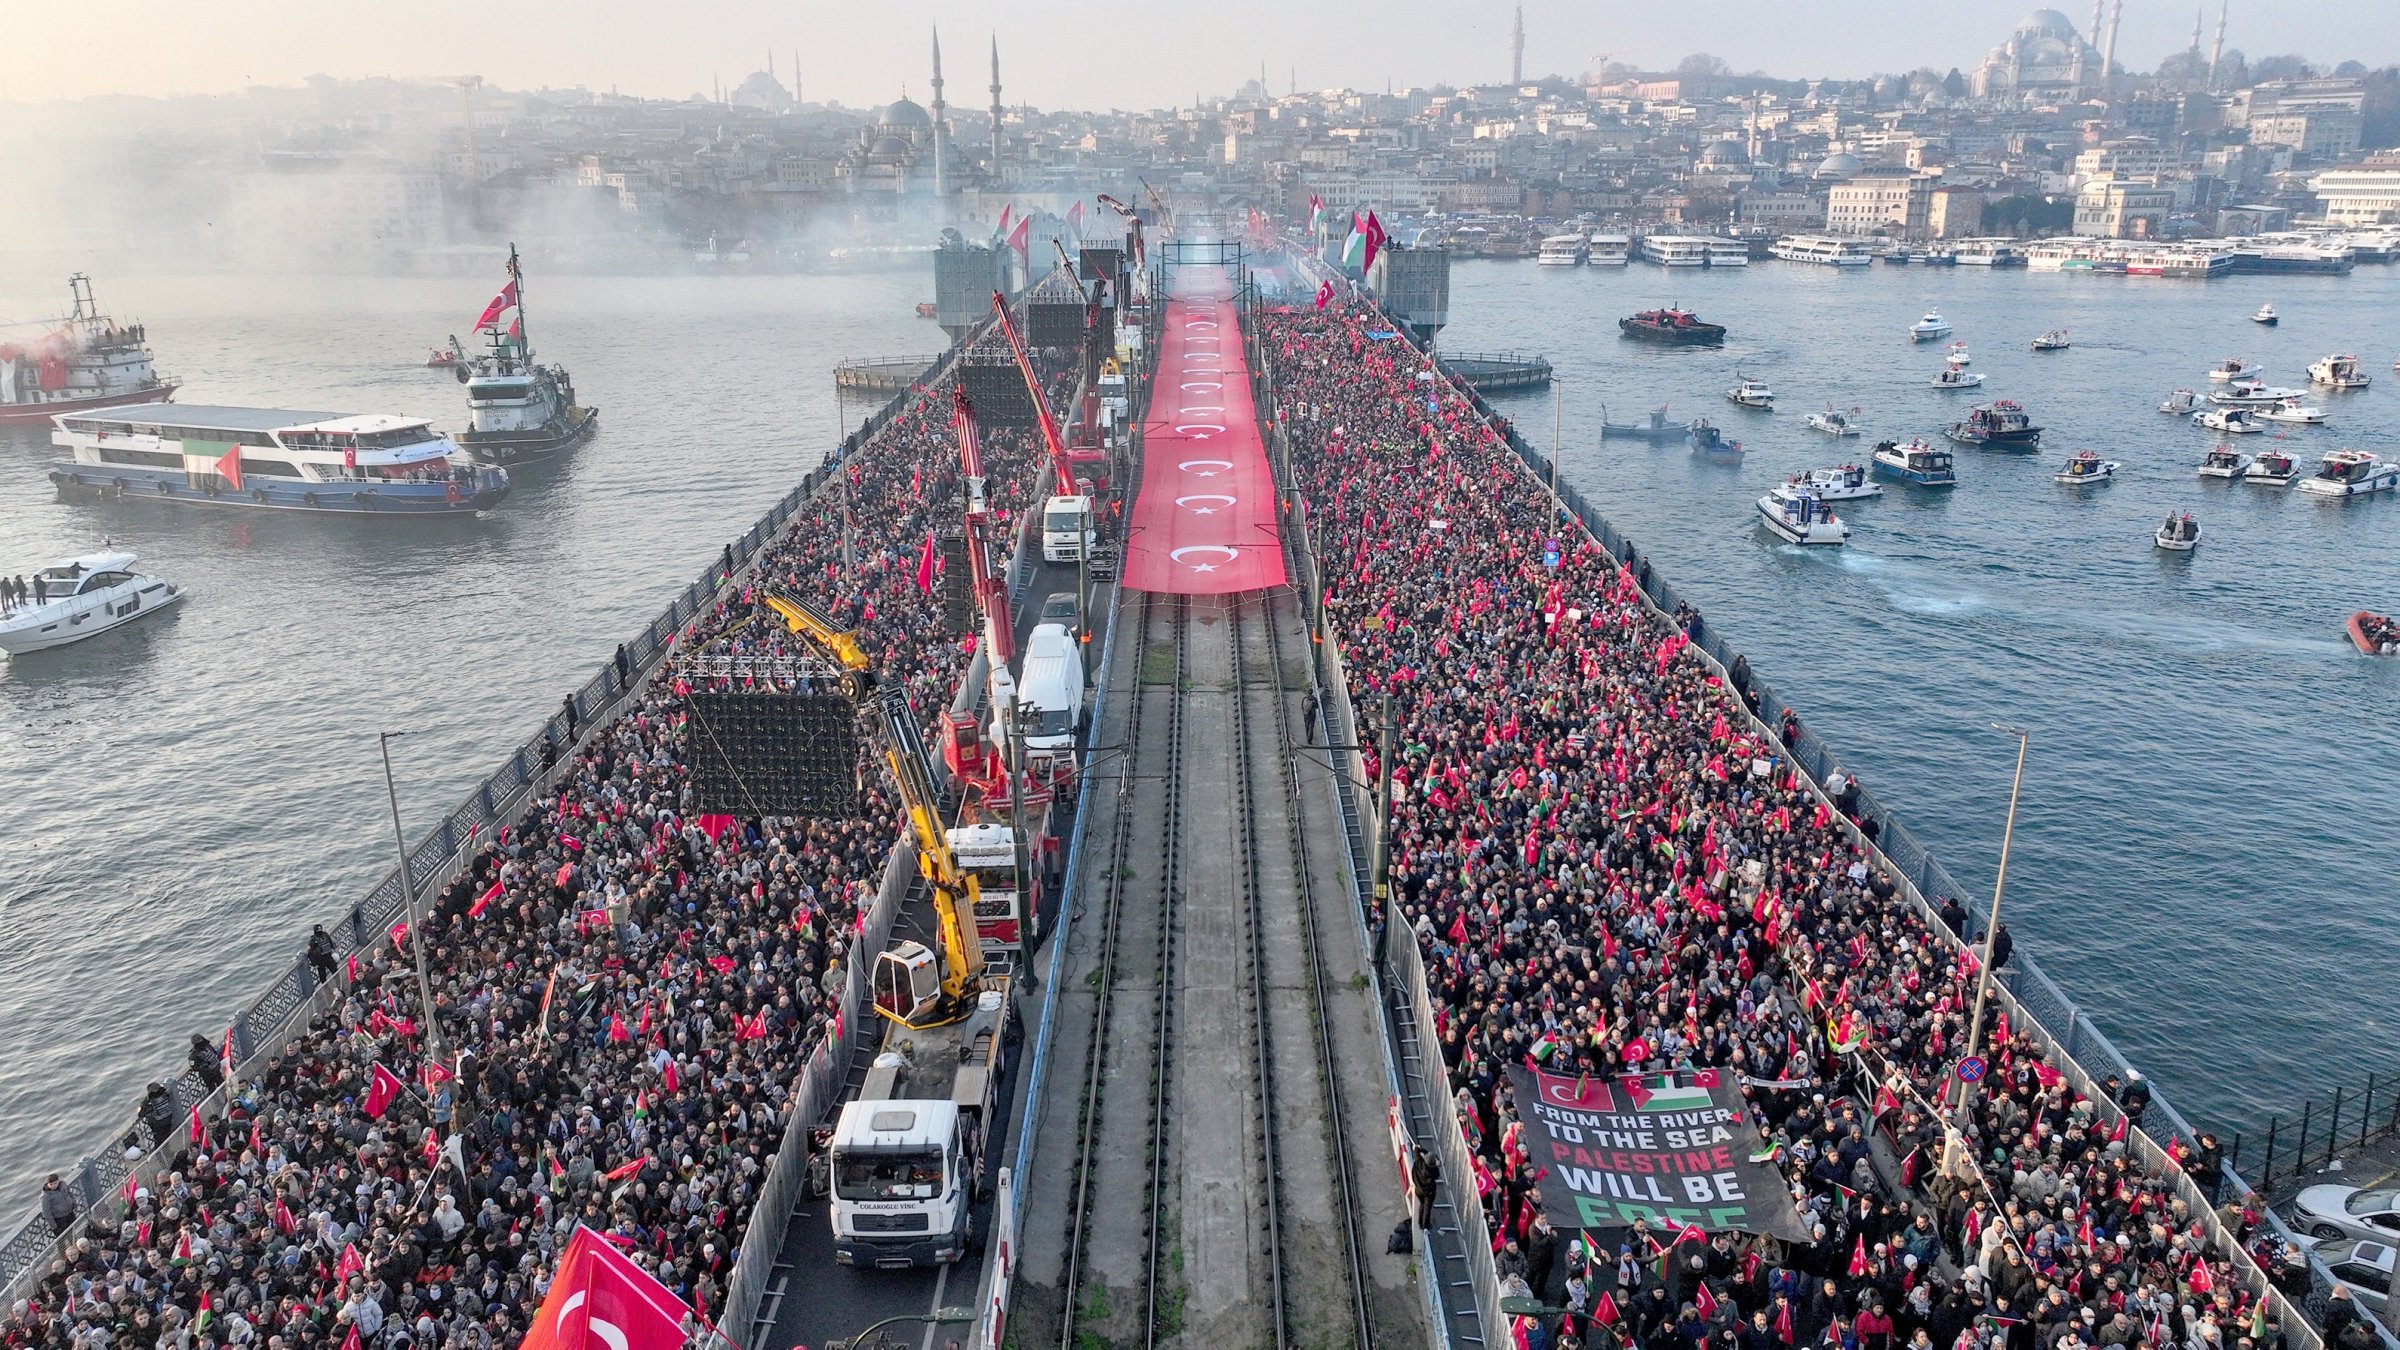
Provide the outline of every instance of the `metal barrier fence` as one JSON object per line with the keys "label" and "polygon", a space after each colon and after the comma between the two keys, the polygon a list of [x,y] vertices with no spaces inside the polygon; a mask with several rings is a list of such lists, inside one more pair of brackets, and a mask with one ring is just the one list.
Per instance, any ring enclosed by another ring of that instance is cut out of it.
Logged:
{"label": "metal barrier fence", "polygon": [[[696,619],[730,591],[762,549],[831,481],[839,464],[884,428],[914,395],[914,388],[900,391],[844,439],[839,449],[733,542],[653,620],[623,644],[623,660],[606,663],[405,856],[410,888],[402,890],[398,867],[387,873],[328,928],[337,941],[337,959],[368,956],[391,942],[391,930],[413,894],[420,906],[463,871],[476,851],[573,760],[574,747],[599,731],[662,664]],[[304,1029],[312,1016],[339,997],[342,980],[321,981],[302,955],[235,1016],[230,1027],[238,1084]],[[147,1151],[131,1158],[123,1148],[110,1147],[61,1172],[80,1203],[77,1230],[99,1209],[112,1216],[126,1205],[127,1179],[146,1186],[186,1147],[179,1128],[155,1138],[137,1119],[128,1138],[143,1140]],[[0,1245],[0,1305],[26,1297],[65,1242],[65,1234],[36,1212]],[[177,1123],[197,1109],[203,1121],[221,1118],[229,1102],[224,1086],[212,1090],[190,1070],[167,1081]],[[939,379],[960,348],[952,348],[920,377],[920,386]]]}
{"label": "metal barrier fence", "polygon": [[2337,1087],[2330,1101],[2304,1100],[2297,1120],[2285,1114],[2269,1118],[2263,1139],[2247,1139],[2237,1131],[2226,1153],[2231,1166],[2241,1167],[2248,1153],[2256,1183],[2263,1190],[2274,1185],[2278,1176],[2291,1183],[2312,1169],[2330,1164],[2346,1149],[2361,1149],[2378,1140],[2400,1134],[2400,1076],[2370,1073],[2360,1090]]}

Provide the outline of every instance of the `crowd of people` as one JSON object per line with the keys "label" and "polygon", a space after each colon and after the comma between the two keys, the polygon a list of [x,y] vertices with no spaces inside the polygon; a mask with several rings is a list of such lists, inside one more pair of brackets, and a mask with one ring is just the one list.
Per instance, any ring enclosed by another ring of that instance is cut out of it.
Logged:
{"label": "crowd of people", "polygon": [[[321,927],[306,948],[311,971],[338,994],[294,1039],[236,1082],[221,1116],[183,1111],[156,1085],[126,1146],[177,1145],[166,1173],[85,1219],[61,1187],[45,1190],[44,1211],[68,1242],[34,1293],[0,1313],[0,1347],[513,1348],[539,1305],[556,1255],[578,1223],[618,1244],[707,1318],[719,1310],[756,1195],[783,1139],[797,1080],[834,1020],[858,931],[904,822],[869,732],[860,741],[867,802],[856,820],[703,815],[688,789],[686,699],[695,684],[765,686],[796,677],[792,662],[667,662],[620,715],[560,752],[556,781],[433,901],[420,927],[370,955],[344,957]],[[853,627],[886,683],[904,683],[925,722],[939,714],[971,658],[972,638],[944,629],[938,591],[921,584],[928,539],[957,520],[959,463],[946,378],[831,467],[834,479],[758,559],[753,573],[678,636],[678,654],[776,659],[802,646],[758,599],[764,586],[809,598]],[[1028,433],[986,431],[981,444],[1002,541],[1021,512],[1037,463]],[[223,1079],[222,1047],[196,1036],[190,1067],[212,1086]],[[434,1008],[420,1003],[411,944],[426,943]]]}
{"label": "crowd of people", "polygon": [[[1518,1325],[1528,1346],[1634,1344],[1649,1350],[1779,1350],[1783,1346],[1939,1350],[2274,1350],[2280,1327],[2174,1184],[2180,1168],[2214,1201],[2220,1165],[2178,1143],[2165,1167],[2146,1166],[2134,1140],[2148,1085],[2107,1083],[2087,1098],[2028,1028],[1987,1020],[1982,1047],[1992,1067],[1952,1161],[1944,1095],[1969,1039],[1978,963],[1955,899],[1926,915],[1842,816],[1855,795],[1816,796],[1785,748],[1800,728],[1759,729],[1741,697],[1688,649],[1696,617],[1646,609],[1635,577],[1568,517],[1473,404],[1372,310],[1343,300],[1266,315],[1265,337],[1331,639],[1339,644],[1365,741],[1394,700],[1389,900],[1376,922],[1414,930],[1472,1174],[1446,1180],[1479,1195],[1502,1286],[1567,1312]],[[1505,1076],[1519,1063],[1571,1075],[1715,1067],[1739,1072],[1812,1242],[1786,1243],[1728,1233],[1558,1233],[1550,1229]],[[2281,1273],[2252,1196],[2232,1196],[2219,1217]]]}

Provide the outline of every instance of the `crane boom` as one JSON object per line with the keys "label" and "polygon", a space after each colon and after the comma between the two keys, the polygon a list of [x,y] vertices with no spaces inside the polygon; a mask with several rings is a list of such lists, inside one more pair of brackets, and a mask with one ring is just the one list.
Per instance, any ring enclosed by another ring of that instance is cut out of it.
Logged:
{"label": "crane boom", "polygon": [[1056,421],[1050,411],[1039,379],[1003,294],[995,290],[993,294],[993,306],[998,318],[998,323],[1027,385],[1042,436],[1049,452],[1057,493],[1076,496],[1081,490],[1071,473],[1068,453]]}
{"label": "crane boom", "polygon": [[978,608],[987,620],[993,660],[1005,666],[1015,660],[1014,621],[1004,580],[992,573],[983,535],[989,521],[986,478],[980,452],[980,436],[971,403],[962,389],[953,393],[953,419],[958,435],[962,469],[965,480],[967,551],[972,586]]}

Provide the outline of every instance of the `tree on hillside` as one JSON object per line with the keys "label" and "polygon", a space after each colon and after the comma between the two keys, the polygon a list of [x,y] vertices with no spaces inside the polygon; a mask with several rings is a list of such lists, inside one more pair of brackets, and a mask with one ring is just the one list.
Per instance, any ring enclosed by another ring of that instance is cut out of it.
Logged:
{"label": "tree on hillside", "polygon": [[1686,76],[1714,76],[1726,74],[1730,69],[1729,63],[1721,58],[1702,52],[1686,56],[1676,65],[1675,74]]}
{"label": "tree on hillside", "polygon": [[2261,81],[2309,78],[2318,72],[2299,54],[2284,54],[2261,58],[2249,68],[2253,81]]}

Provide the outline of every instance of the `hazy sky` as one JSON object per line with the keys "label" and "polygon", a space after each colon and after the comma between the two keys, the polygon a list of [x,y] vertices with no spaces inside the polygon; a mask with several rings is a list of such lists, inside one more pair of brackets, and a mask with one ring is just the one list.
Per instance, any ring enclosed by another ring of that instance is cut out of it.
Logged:
{"label": "hazy sky", "polygon": [[[1241,0],[1122,5],[1090,0],[522,0],[496,5],[425,0],[108,0],[106,19],[75,3],[6,3],[8,37],[0,43],[0,99],[43,100],[89,93],[218,93],[307,77],[480,75],[504,87],[577,86],[676,98],[758,70],[770,48],[786,85],[797,50],[806,98],[859,104],[927,94],[928,28],[938,22],[946,39],[951,103],[985,106],[989,37],[999,35],[1007,100],[1045,106],[1146,108],[1188,103],[1194,92],[1226,93],[1266,65],[1273,88],[1283,90],[1295,69],[1303,87],[1468,83],[1506,78],[1511,5],[1504,0]],[[1527,74],[1582,72],[1604,58],[1661,68],[1696,50],[1781,76],[1854,76],[1926,66],[1970,68],[2035,6],[2010,0],[1527,0]],[[2227,43],[2252,57],[2294,50],[2318,62],[2400,63],[2400,4],[2392,0],[2233,0]],[[2118,61],[2139,70],[2188,45],[2195,8],[2191,0],[2126,0]],[[2089,2],[2057,5],[2079,28],[2090,22]]]}

